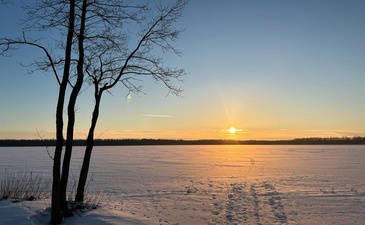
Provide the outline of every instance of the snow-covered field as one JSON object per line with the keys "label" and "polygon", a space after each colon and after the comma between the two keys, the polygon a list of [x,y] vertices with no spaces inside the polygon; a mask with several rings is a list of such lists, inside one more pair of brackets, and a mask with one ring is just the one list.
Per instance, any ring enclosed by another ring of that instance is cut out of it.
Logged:
{"label": "snow-covered field", "polygon": [[[91,171],[92,177],[90,191],[97,195],[96,201],[100,202],[101,207],[66,219],[64,224],[74,225],[79,224],[111,225],[122,224],[232,224],[320,224],[324,225],[341,224],[365,224],[365,146],[122,146],[96,147],[94,152]],[[13,171],[28,170],[46,177],[51,175],[52,162],[44,148],[37,147],[7,148],[1,147],[0,152],[0,176],[5,169]],[[9,200],[0,200],[0,225],[42,225],[48,223],[50,199],[27,202],[13,203]],[[72,176],[77,178],[83,151],[83,147],[77,147],[74,152]]]}

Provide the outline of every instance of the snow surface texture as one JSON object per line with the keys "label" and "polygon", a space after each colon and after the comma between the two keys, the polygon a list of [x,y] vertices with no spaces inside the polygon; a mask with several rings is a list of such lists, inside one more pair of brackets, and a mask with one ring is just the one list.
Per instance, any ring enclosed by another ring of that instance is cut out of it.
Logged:
{"label": "snow surface texture", "polygon": [[[64,224],[74,225],[78,224],[112,225],[121,224],[169,224],[173,225],[194,224],[319,224],[327,225],[334,224],[365,224],[365,146],[161,146],[113,147],[97,147],[93,155],[92,170],[91,192],[97,193],[100,201],[100,207],[95,210],[87,210],[65,220]],[[43,200],[28,202],[13,203],[9,200],[1,200],[0,205],[0,225],[43,225],[48,223],[50,200]],[[0,148],[0,174],[5,168],[15,170],[25,169],[46,175],[50,174],[52,163],[44,148]],[[76,178],[83,152],[83,148],[75,148],[72,172]]]}

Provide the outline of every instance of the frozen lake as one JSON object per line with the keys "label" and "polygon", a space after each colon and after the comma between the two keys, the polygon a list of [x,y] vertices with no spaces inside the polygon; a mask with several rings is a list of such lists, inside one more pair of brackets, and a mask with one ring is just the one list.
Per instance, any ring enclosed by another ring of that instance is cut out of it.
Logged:
{"label": "frozen lake", "polygon": [[[91,190],[101,192],[103,207],[128,213],[151,224],[324,224],[365,224],[365,146],[215,146],[119,146],[95,147],[91,167]],[[6,169],[14,171],[25,170],[47,176],[51,176],[52,164],[45,147],[0,147],[0,174]],[[84,147],[75,147],[72,164],[72,176],[77,177],[83,154]]]}

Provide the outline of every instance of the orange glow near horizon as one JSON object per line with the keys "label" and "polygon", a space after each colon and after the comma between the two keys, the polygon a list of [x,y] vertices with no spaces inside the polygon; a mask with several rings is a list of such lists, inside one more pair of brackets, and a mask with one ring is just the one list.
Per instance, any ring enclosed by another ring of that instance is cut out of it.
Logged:
{"label": "orange glow near horizon", "polygon": [[242,135],[246,134],[247,132],[242,129],[238,129],[232,126],[227,129],[223,129],[219,131],[220,135],[219,139],[227,139],[225,138],[234,139],[242,139],[243,137]]}
{"label": "orange glow near horizon", "polygon": [[[145,138],[158,139],[183,139],[187,140],[208,139],[221,139],[244,140],[285,140],[298,138],[321,137],[342,137],[351,132],[356,134],[358,133],[361,135],[360,131],[354,130],[304,130],[282,129],[248,129],[240,129],[232,126],[225,129],[185,130],[136,130],[132,129],[128,130],[96,130],[95,135],[96,138],[107,139],[141,139]],[[55,139],[55,132],[52,130],[44,130],[40,132],[30,130],[26,132],[5,132],[7,133],[0,132],[0,139],[39,139],[39,135],[44,139]],[[75,139],[85,139],[87,135],[87,130],[75,130]]]}

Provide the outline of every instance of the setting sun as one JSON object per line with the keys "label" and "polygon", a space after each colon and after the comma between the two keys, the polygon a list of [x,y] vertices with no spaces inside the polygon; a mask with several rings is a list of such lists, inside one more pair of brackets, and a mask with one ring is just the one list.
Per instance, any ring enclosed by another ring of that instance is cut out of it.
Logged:
{"label": "setting sun", "polygon": [[234,127],[230,127],[229,130],[230,133],[233,134],[237,132],[237,131]]}

